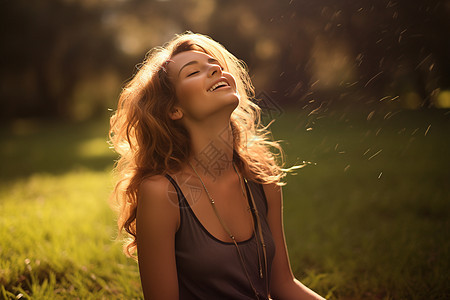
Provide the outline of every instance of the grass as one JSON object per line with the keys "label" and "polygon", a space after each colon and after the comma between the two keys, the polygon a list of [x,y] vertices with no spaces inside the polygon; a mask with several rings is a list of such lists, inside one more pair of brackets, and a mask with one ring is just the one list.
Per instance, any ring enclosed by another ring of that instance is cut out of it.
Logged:
{"label": "grass", "polygon": [[[384,113],[367,120],[367,113],[347,114],[340,112],[308,117],[305,113],[283,116],[284,121],[274,128],[274,136],[293,142],[287,145],[289,163],[294,164],[297,158],[309,159],[311,163],[296,175],[288,177],[288,184],[285,188],[285,214],[286,234],[293,267],[297,276],[324,295],[341,299],[447,299],[450,294],[448,283],[449,255],[449,183],[449,143],[446,137],[449,123],[449,116],[440,111],[417,112],[404,110],[391,118],[386,118]],[[286,124],[297,124],[293,130],[286,130]]]}
{"label": "grass", "polygon": [[114,156],[108,148],[105,137],[106,127],[100,124],[54,124],[34,125],[18,123],[8,132],[2,132],[3,150],[3,157],[7,157],[1,174],[2,182],[0,188],[0,298],[11,299],[21,298],[46,299],[115,299],[129,299],[141,297],[138,269],[135,262],[124,257],[121,251],[121,243],[116,241],[115,216],[108,206],[107,198],[113,186],[111,172]]}
{"label": "grass", "polygon": [[[285,228],[292,268],[297,278],[329,299],[447,299],[450,295],[448,270],[450,266],[449,259],[449,144],[448,140],[449,116],[445,111],[404,111],[390,117],[378,111],[367,121],[368,112],[347,112],[340,110],[308,116],[305,112],[289,110],[272,126],[275,138],[284,140],[289,164],[299,163],[305,160],[310,162],[294,176],[289,175],[284,190]],[[22,121],[2,130],[0,154],[4,158],[0,174],[0,299],[56,299],[60,298],[89,299],[131,299],[142,298],[137,264],[122,254],[120,242],[114,240],[116,232],[113,212],[109,208],[107,198],[113,185],[111,171],[114,158],[106,143],[106,122],[94,122],[83,124],[47,124]]]}

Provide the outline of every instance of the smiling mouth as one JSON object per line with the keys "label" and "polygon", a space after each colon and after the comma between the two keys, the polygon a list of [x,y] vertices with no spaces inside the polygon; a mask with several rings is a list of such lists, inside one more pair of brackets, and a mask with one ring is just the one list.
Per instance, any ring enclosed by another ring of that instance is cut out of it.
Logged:
{"label": "smiling mouth", "polygon": [[221,81],[217,83],[212,86],[208,91],[208,92],[212,92],[220,88],[225,87],[229,87],[230,85],[225,81]]}

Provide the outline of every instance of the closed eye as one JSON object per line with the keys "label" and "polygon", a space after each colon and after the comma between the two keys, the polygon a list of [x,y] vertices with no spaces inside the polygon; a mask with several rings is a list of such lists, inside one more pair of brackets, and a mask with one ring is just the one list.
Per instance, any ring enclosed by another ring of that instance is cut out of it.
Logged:
{"label": "closed eye", "polygon": [[186,76],[189,77],[196,74],[197,73],[199,73],[199,71],[195,71],[191,73]]}

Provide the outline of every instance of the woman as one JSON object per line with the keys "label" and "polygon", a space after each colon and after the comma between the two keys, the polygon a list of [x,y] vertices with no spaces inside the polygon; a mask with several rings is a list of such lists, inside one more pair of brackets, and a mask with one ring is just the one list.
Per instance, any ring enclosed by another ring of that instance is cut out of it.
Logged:
{"label": "woman", "polygon": [[136,249],[144,296],[150,299],[287,299],[323,299],[295,279],[290,268],[283,231],[281,179],[287,170],[281,169],[268,147],[275,147],[283,154],[279,145],[267,138],[268,130],[259,124],[260,108],[249,99],[253,96],[253,87],[244,65],[222,46],[208,37],[188,32],[176,37],[162,48],[154,48],[121,94],[117,111],[111,119],[110,139],[120,156],[116,169],[119,178],[114,192],[119,212],[118,227],[129,234],[130,238],[125,246],[126,254],[133,256]]}

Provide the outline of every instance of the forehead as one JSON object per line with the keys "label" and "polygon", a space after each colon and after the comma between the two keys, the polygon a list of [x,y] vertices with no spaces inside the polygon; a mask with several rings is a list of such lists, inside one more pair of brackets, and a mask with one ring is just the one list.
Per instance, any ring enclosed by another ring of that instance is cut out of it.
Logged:
{"label": "forehead", "polygon": [[185,51],[177,54],[170,59],[170,63],[168,65],[169,71],[170,73],[175,72],[179,73],[177,72],[187,63],[188,63],[192,61],[196,61],[200,62],[205,61],[209,59],[215,59],[215,58],[203,52],[198,51],[194,50],[189,50],[191,51]]}

